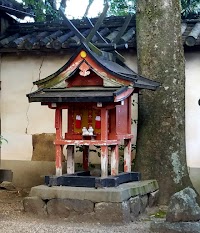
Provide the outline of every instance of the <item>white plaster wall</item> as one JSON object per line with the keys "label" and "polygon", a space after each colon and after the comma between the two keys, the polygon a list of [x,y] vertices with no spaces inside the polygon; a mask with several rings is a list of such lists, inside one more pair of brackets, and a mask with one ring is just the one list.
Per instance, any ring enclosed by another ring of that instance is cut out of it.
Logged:
{"label": "white plaster wall", "polygon": [[[134,136],[132,140],[132,144],[135,145],[136,145],[137,137],[137,131],[138,113],[138,95],[136,92],[132,97],[133,102],[132,111],[132,132]],[[137,64],[137,55],[135,51],[133,50],[129,50],[129,52],[127,52],[122,55],[126,58],[126,62],[125,62],[128,67],[131,67],[137,74],[138,69]],[[133,151],[132,155],[132,159],[135,158],[135,152],[137,151]]]}
{"label": "white plaster wall", "polygon": [[200,51],[195,51],[197,52],[191,52],[185,53],[186,63],[186,144],[187,158],[187,162],[189,167],[193,167],[200,168],[200,106],[198,105],[198,101],[200,98]]}
{"label": "white plaster wall", "polygon": [[34,81],[47,76],[58,70],[61,66],[65,64],[68,59],[68,55],[59,56],[42,56],[44,57],[36,56],[15,56],[7,55],[1,57],[1,65],[0,69],[1,75],[1,82],[2,86],[1,91],[1,133],[8,141],[8,143],[3,143],[1,149],[1,158],[4,160],[31,160],[32,154],[32,134],[41,133],[55,133],[54,124],[54,111],[49,109],[45,106],[41,106],[40,103],[33,103],[29,104],[26,95],[32,91],[36,90],[32,83]]}

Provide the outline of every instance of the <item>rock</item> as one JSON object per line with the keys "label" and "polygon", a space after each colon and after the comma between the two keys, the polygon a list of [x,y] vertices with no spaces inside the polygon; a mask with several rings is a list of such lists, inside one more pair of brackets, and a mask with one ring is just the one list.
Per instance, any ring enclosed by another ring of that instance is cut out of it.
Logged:
{"label": "rock", "polygon": [[130,198],[129,201],[130,205],[131,219],[132,221],[135,220],[136,217],[138,217],[141,211],[141,200],[139,196],[135,196],[137,197]]}
{"label": "rock", "polygon": [[94,211],[94,203],[88,200],[84,200],[68,199],[51,199],[53,200],[49,200],[47,204],[47,211],[49,215],[57,216],[61,217],[65,217],[65,218],[69,217],[70,214],[75,214],[75,213],[80,215],[81,214],[90,213]]}
{"label": "rock", "polygon": [[13,182],[4,181],[0,184],[0,188],[5,189],[9,191],[16,191],[16,187],[11,183]]}
{"label": "rock", "polygon": [[94,211],[94,203],[92,201],[86,200],[81,200],[71,199],[73,200],[68,200],[71,202],[73,211],[75,211],[77,213],[81,214],[86,213],[90,213]]}
{"label": "rock", "polygon": [[[182,222],[199,221],[200,219],[200,208],[196,201],[196,196],[197,196],[194,190],[188,187],[181,191],[176,193],[171,197],[167,213],[166,217],[166,221],[171,222],[179,222],[184,221]],[[200,233],[200,228],[199,231]]]}
{"label": "rock", "polygon": [[95,216],[98,221],[102,223],[124,223],[129,222],[131,221],[130,212],[130,205],[128,201],[125,201],[121,203],[108,203],[104,202],[98,203],[95,204]]}
{"label": "rock", "polygon": [[24,211],[27,212],[39,215],[40,216],[44,216],[44,215],[46,216],[47,215],[46,206],[45,202],[40,198],[36,196],[32,196],[34,197],[26,197],[23,199],[23,203]]}
{"label": "rock", "polygon": [[154,220],[156,221],[152,221],[151,224],[150,228],[151,232],[158,233],[199,233],[200,231],[200,222],[174,222],[176,223],[167,222],[164,220]]}
{"label": "rock", "polygon": [[157,190],[154,192],[149,193],[149,195],[148,206],[151,207],[155,206],[158,202],[159,194],[159,190]]}
{"label": "rock", "polygon": [[47,212],[49,216],[55,216],[59,217],[68,218],[70,214],[70,206],[66,203],[65,199],[52,199],[47,202]]}
{"label": "rock", "polygon": [[141,213],[144,213],[146,208],[148,204],[148,196],[146,195],[144,195],[140,197],[141,201]]}

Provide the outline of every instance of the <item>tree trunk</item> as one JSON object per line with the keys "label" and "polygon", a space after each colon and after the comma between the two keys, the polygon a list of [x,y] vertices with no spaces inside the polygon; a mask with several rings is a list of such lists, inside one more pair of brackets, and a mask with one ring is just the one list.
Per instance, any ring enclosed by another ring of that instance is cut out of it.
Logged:
{"label": "tree trunk", "polygon": [[186,161],[185,140],[185,121],[184,117],[185,111],[185,71],[184,56],[181,33],[181,17],[179,0],[137,0],[137,41],[139,74],[146,77],[160,82],[162,85],[156,92],[142,91],[139,101],[139,123],[137,147],[136,165],[136,169],[141,172],[143,179],[157,179],[160,189],[160,204],[167,204],[172,194],[188,186],[192,186],[188,173]]}

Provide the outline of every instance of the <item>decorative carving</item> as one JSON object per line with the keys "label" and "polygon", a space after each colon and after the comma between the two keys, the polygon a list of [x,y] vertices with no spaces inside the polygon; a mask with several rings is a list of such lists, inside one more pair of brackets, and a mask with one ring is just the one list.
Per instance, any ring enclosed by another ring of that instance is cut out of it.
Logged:
{"label": "decorative carving", "polygon": [[80,73],[81,76],[85,76],[84,77],[89,75],[90,73],[89,69],[91,68],[84,62],[80,65],[79,69],[80,69],[79,75]]}

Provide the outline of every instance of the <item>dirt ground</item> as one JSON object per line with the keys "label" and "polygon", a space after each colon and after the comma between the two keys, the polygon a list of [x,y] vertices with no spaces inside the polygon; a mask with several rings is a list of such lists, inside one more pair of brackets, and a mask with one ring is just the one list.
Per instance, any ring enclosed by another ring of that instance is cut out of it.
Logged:
{"label": "dirt ground", "polygon": [[94,224],[82,223],[77,223],[69,222],[65,219],[59,219],[39,218],[33,215],[28,214],[23,211],[23,206],[22,202],[24,197],[28,195],[28,191],[8,191],[0,188],[0,232],[5,233],[37,233],[46,233],[44,232],[53,233],[57,232],[62,233],[66,232],[69,233],[78,233],[93,232],[97,233],[110,232],[123,232],[130,233],[128,232],[141,233],[148,233],[149,231],[150,221],[144,217],[136,221],[129,224],[123,225],[102,225],[98,223]]}

